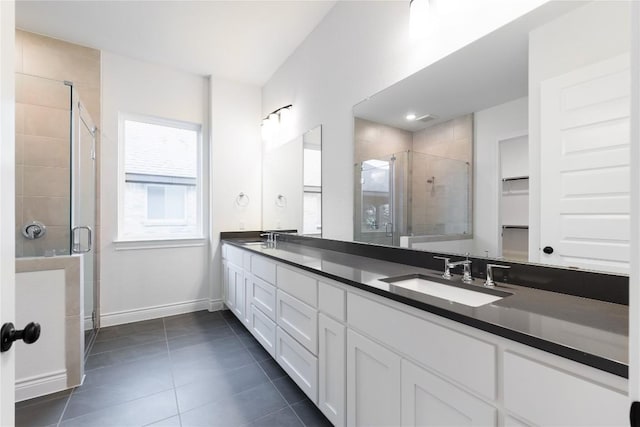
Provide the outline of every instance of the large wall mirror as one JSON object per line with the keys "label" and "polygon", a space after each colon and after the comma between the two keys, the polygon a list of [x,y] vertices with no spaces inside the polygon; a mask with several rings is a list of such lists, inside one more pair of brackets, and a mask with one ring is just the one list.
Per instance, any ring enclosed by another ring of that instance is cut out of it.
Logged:
{"label": "large wall mirror", "polygon": [[364,101],[354,107],[354,240],[441,252],[626,274],[629,270],[629,248],[630,38],[630,1],[552,1]]}
{"label": "large wall mirror", "polygon": [[294,230],[299,234],[321,237],[322,233],[322,178],[321,173],[322,159],[322,130],[320,125],[281,145],[265,144],[263,155],[263,187],[262,228],[266,230]]}

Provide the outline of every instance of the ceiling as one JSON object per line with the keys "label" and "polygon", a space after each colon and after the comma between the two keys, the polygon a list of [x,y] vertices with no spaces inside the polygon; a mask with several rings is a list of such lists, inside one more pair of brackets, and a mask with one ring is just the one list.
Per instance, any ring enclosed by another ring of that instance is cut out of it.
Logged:
{"label": "ceiling", "polygon": [[125,1],[104,1],[100,0],[68,1],[49,0],[45,1],[19,0],[16,4],[16,26],[21,29],[147,61],[158,63],[202,75],[209,75],[262,86],[326,15],[337,1],[214,1],[210,0],[190,1],[151,1],[147,0]]}
{"label": "ceiling", "polygon": [[[567,2],[548,2],[529,13],[476,41],[360,103],[354,107],[354,115],[360,118],[412,132],[458,117],[525,96],[528,92],[528,39],[530,31],[571,10],[585,4],[584,0]],[[416,120],[410,121],[405,118],[411,112],[419,118],[428,114],[435,116],[433,120],[426,121]]]}

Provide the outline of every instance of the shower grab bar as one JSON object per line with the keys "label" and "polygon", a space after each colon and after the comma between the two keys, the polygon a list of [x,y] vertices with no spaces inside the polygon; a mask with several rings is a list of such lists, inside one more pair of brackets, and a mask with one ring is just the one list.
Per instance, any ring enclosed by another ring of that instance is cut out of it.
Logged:
{"label": "shower grab bar", "polygon": [[[73,253],[89,253],[92,249],[92,231],[91,227],[87,226],[77,226],[72,228],[72,234],[73,242],[72,249]],[[88,234],[88,246],[86,250],[81,250],[81,245],[79,237],[76,244],[76,232],[83,229],[87,230]]]}

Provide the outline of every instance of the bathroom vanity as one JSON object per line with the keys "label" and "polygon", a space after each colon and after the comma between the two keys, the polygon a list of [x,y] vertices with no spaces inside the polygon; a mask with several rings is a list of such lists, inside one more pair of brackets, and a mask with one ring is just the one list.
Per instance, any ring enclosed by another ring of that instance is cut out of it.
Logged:
{"label": "bathroom vanity", "polygon": [[[402,250],[406,264],[387,256],[393,248],[299,237],[271,244],[223,235],[224,302],[334,425],[628,425],[628,401],[627,393],[628,311],[627,305],[499,282],[492,294],[500,299],[486,303],[471,301],[454,302],[446,295],[436,296],[414,278],[420,278],[434,284],[485,295],[482,278],[462,287],[460,270],[454,268],[451,280],[441,279],[442,271],[431,269],[431,253]],[[429,268],[417,267],[420,256]]]}

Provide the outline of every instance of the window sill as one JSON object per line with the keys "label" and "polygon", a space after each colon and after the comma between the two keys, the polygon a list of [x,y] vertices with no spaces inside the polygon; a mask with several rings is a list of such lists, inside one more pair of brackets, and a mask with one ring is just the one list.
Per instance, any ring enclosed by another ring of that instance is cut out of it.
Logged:
{"label": "window sill", "polygon": [[209,239],[203,238],[189,238],[167,239],[122,239],[114,240],[113,242],[116,251],[137,250],[153,249],[174,248],[202,247],[207,245]]}

